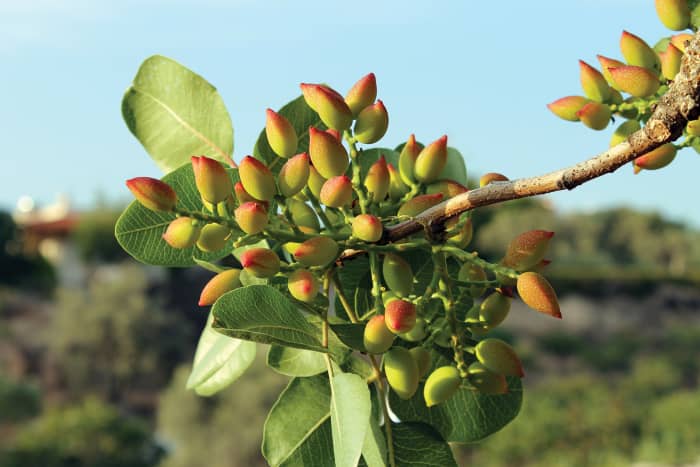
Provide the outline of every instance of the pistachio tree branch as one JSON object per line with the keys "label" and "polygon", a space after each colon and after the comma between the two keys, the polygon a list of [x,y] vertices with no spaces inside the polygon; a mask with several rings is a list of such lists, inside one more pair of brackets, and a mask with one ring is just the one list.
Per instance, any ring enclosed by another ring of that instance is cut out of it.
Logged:
{"label": "pistachio tree branch", "polygon": [[571,190],[586,182],[616,170],[636,158],[680,137],[688,121],[696,119],[700,116],[700,32],[697,32],[687,45],[680,71],[665,94],[661,97],[646,125],[623,142],[594,157],[572,166],[542,175],[503,182],[495,182],[483,187],[456,196],[423,212],[412,219],[387,228],[381,241],[385,243],[399,240],[429,227],[434,232],[438,232],[444,228],[444,222],[450,218],[478,207],[564,190]]}

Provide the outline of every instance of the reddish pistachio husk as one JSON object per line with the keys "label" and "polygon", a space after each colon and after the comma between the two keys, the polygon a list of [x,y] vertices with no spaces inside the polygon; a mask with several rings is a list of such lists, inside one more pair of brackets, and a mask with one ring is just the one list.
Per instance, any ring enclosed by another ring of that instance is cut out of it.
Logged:
{"label": "reddish pistachio husk", "polygon": [[432,183],[426,187],[426,193],[429,194],[441,193],[445,199],[448,199],[458,195],[459,194],[467,192],[468,190],[465,186],[453,180],[446,179],[448,180],[442,180]]}
{"label": "reddish pistachio husk", "polygon": [[612,88],[616,90],[620,90],[620,89],[613,79],[609,71],[609,68],[616,68],[626,66],[624,62],[601,55],[597,55],[597,58],[601,66],[603,76],[604,76],[608,83]]}
{"label": "reddish pistachio husk", "polygon": [[443,195],[440,193],[431,194],[419,195],[405,202],[399,209],[397,215],[400,216],[405,216],[414,217],[427,209],[440,203],[443,199]]}
{"label": "reddish pistachio husk", "polygon": [[518,276],[517,283],[517,287],[518,293],[523,302],[531,308],[539,312],[561,319],[562,316],[556,294],[550,283],[541,275],[535,272],[524,272]]}
{"label": "reddish pistachio husk", "polygon": [[346,95],[345,101],[355,117],[364,109],[375,101],[377,94],[377,87],[375,73],[369,73],[356,82]]}
{"label": "reddish pistachio husk", "polygon": [[202,229],[196,244],[199,249],[205,252],[212,252],[221,250],[225,245],[231,233],[231,229],[229,227],[222,225],[213,223],[205,225]]}
{"label": "reddish pistachio husk", "polygon": [[315,111],[319,114],[321,121],[328,127],[342,132],[350,127],[353,117],[352,112],[341,95],[326,85],[303,83],[300,85],[305,102]]}
{"label": "reddish pistachio husk", "polygon": [[688,0],[655,0],[655,5],[657,14],[663,25],[671,30],[677,31],[686,29],[690,27],[691,15],[690,9],[688,4]]}
{"label": "reddish pistachio husk", "polygon": [[332,262],[338,255],[339,251],[339,247],[336,241],[329,237],[325,236],[320,236],[305,241],[297,248],[293,255],[296,260],[305,266],[309,267],[314,266],[325,266]]}
{"label": "reddish pistachio husk", "polygon": [[306,227],[311,229],[316,232],[320,230],[320,224],[317,216],[314,210],[307,203],[296,199],[290,198],[286,200],[285,199],[287,208],[295,224],[299,227]]}
{"label": "reddish pistachio husk", "polygon": [[239,180],[234,186],[234,192],[239,205],[248,202],[257,202],[263,205],[267,209],[269,206],[269,201],[259,200],[250,195],[245,189],[242,183]]}
{"label": "reddish pistachio husk", "polygon": [[700,136],[700,119],[696,120],[689,121],[686,127],[686,132],[691,136]]}
{"label": "reddish pistachio husk", "polygon": [[239,175],[244,188],[250,195],[259,200],[270,201],[274,196],[276,192],[275,180],[273,175],[267,166],[262,162],[250,156],[245,156],[239,165]]}
{"label": "reddish pistachio husk", "polygon": [[473,224],[471,218],[470,218],[463,222],[461,228],[455,232],[452,231],[455,225],[459,224],[459,217],[455,217],[444,222],[448,237],[448,242],[456,245],[462,248],[466,247],[471,242],[473,235]]}
{"label": "reddish pistachio husk", "polygon": [[385,322],[390,331],[396,334],[408,332],[412,330],[416,322],[416,306],[412,303],[408,301],[400,299],[396,299],[389,302],[385,307]]}
{"label": "reddish pistachio husk", "polygon": [[639,157],[634,160],[634,172],[635,174],[643,170],[655,170],[660,169],[670,164],[675,158],[677,151],[676,147],[671,143],[667,143],[650,152]]}
{"label": "reddish pistachio husk", "polygon": [[308,182],[310,170],[309,157],[307,153],[302,153],[292,157],[282,166],[278,175],[278,185],[280,193],[287,198],[291,197],[301,191]]}
{"label": "reddish pistachio husk", "polygon": [[406,400],[411,398],[415,393],[418,387],[419,381],[419,372],[417,364],[408,349],[401,347],[394,347],[384,355],[384,368],[387,381],[389,385],[400,398]]}
{"label": "reddish pistachio husk", "polygon": [[387,351],[392,345],[396,337],[388,328],[385,323],[385,319],[384,315],[376,315],[369,320],[366,325],[364,330],[363,341],[365,349],[369,354],[381,354]]}
{"label": "reddish pistachio husk", "polygon": [[686,44],[693,39],[693,35],[688,33],[683,33],[679,34],[671,36],[671,43],[676,47],[682,52],[685,53],[686,51]]}
{"label": "reddish pistachio husk", "polygon": [[371,165],[365,178],[364,183],[367,190],[371,195],[371,200],[376,203],[383,201],[386,197],[388,193],[390,185],[390,176],[385,158],[382,154],[378,160]]}
{"label": "reddish pistachio husk", "polygon": [[322,177],[328,179],[332,177],[342,175],[347,169],[349,162],[347,151],[341,143],[332,135],[324,131],[316,129],[315,127],[309,127],[309,155],[314,167]]}
{"label": "reddish pistachio husk", "polygon": [[671,43],[669,43],[665,51],[659,53],[661,64],[662,75],[668,80],[673,80],[680,70],[681,62],[683,54],[680,50]]}
{"label": "reddish pistachio husk", "polygon": [[502,264],[510,268],[520,271],[526,270],[538,264],[544,257],[547,251],[550,240],[554,236],[554,232],[543,230],[532,230],[520,234],[511,240],[507,248]]}
{"label": "reddish pistachio husk", "polygon": [[470,384],[476,388],[481,394],[492,395],[508,393],[508,385],[505,376],[491,371],[484,366],[484,365],[477,361],[469,365],[467,378]]}
{"label": "reddish pistachio husk", "polygon": [[581,108],[577,114],[581,122],[588,127],[595,130],[602,130],[606,128],[610,121],[612,114],[608,105],[597,102],[589,102]]}
{"label": "reddish pistachio husk", "polygon": [[177,195],[173,189],[166,183],[158,179],[147,177],[137,177],[126,181],[127,187],[141,204],[148,209],[155,211],[172,211],[177,203]]}
{"label": "reddish pistachio husk", "polygon": [[579,59],[580,71],[580,82],[585,95],[592,100],[599,102],[607,102],[611,97],[611,89],[602,73],[584,61]]}
{"label": "reddish pistachio husk", "polygon": [[408,191],[408,187],[404,184],[401,178],[399,171],[390,163],[388,163],[387,166],[390,181],[389,190],[389,196],[391,200],[395,201],[399,199],[405,195]]}
{"label": "reddish pistachio husk", "polygon": [[340,132],[331,128],[325,130],[326,133],[332,136],[338,141],[342,143],[342,138]]}
{"label": "reddish pistachio husk", "polygon": [[179,217],[172,221],[168,226],[162,237],[172,248],[181,249],[192,247],[197,241],[201,232],[201,226],[195,224],[194,219],[187,217]]}
{"label": "reddish pistachio husk", "polygon": [[431,363],[431,359],[430,352],[424,347],[414,347],[409,350],[418,367],[419,379],[422,379],[427,373],[430,368]]}
{"label": "reddish pistachio husk", "polygon": [[636,120],[629,120],[624,122],[616,129],[611,137],[610,144],[610,148],[626,140],[633,133],[641,128],[640,123]]}
{"label": "reddish pistachio husk", "polygon": [[578,111],[591,100],[581,96],[566,96],[555,101],[547,105],[549,110],[561,119],[569,121],[579,121]]}
{"label": "reddish pistachio husk", "polygon": [[629,65],[645,68],[649,70],[660,71],[660,65],[658,57],[655,51],[641,38],[627,31],[623,31],[620,41],[620,47],[623,57]]}
{"label": "reddish pistachio husk", "polygon": [[479,319],[485,324],[490,327],[494,327],[500,324],[507,316],[509,312],[511,303],[509,298],[497,291],[495,291],[487,296],[482,303],[479,310]]}
{"label": "reddish pistachio husk", "polygon": [[402,181],[407,185],[409,185],[416,182],[416,178],[414,173],[415,165],[418,156],[423,148],[416,140],[414,134],[411,134],[402,149],[399,156],[398,168]]}
{"label": "reddish pistachio husk", "polygon": [[235,219],[241,229],[244,232],[252,235],[260,232],[268,225],[268,213],[266,208],[262,204],[255,202],[247,202],[240,205],[235,211]]}
{"label": "reddish pistachio husk", "polygon": [[309,270],[300,269],[291,273],[288,278],[288,288],[291,295],[296,299],[303,302],[311,302],[316,296],[319,290],[319,282]]}
{"label": "reddish pistachio husk", "polygon": [[191,159],[195,180],[196,186],[202,198],[209,203],[216,204],[224,200],[231,194],[233,187],[231,179],[221,163],[205,156],[193,156]]}
{"label": "reddish pistachio husk", "polygon": [[[464,263],[461,267],[458,273],[458,280],[466,282],[483,282],[487,280],[486,274],[483,268],[475,264],[468,263]],[[467,287],[466,288],[468,294],[474,298],[480,297],[486,289],[486,285],[478,284],[474,284]]]}
{"label": "reddish pistachio husk", "polygon": [[416,159],[414,169],[414,173],[416,180],[422,183],[429,183],[435,181],[441,174],[447,162],[447,136],[444,135],[424,148],[423,148]]}
{"label": "reddish pistachio husk", "polygon": [[458,369],[453,366],[442,366],[433,371],[428,377],[425,384],[423,392],[424,399],[427,407],[431,407],[446,401],[452,397],[458,390],[461,384],[461,377]]}
{"label": "reddish pistachio husk", "polygon": [[240,276],[241,270],[233,268],[219,273],[212,278],[204,287],[200,295],[198,306],[208,306],[213,304],[222,295],[241,286]]}
{"label": "reddish pistachio husk", "polygon": [[369,144],[375,143],[381,139],[387,131],[389,122],[388,113],[382,101],[378,100],[377,102],[364,108],[358,115],[354,128],[354,136],[360,143]]}
{"label": "reddish pistachio husk", "polygon": [[240,261],[245,270],[254,276],[260,278],[268,278],[273,276],[280,270],[280,262],[279,258],[275,252],[266,248],[252,248],[243,252],[240,257]]}
{"label": "reddish pistachio husk", "polygon": [[353,218],[352,225],[352,235],[361,240],[367,242],[376,242],[381,238],[383,231],[383,226],[381,220],[376,216],[369,214],[361,214]]}
{"label": "reddish pistachio husk", "polygon": [[266,125],[265,129],[268,142],[274,153],[283,158],[288,158],[296,153],[298,141],[296,131],[290,122],[283,116],[268,108],[266,112]]}
{"label": "reddish pistachio husk", "polygon": [[349,205],[352,201],[352,194],[353,192],[351,179],[345,175],[339,175],[331,178],[325,182],[320,192],[319,200],[327,206],[337,208]]}
{"label": "reddish pistachio husk", "polygon": [[521,362],[514,350],[510,345],[500,339],[492,338],[488,338],[476,344],[475,351],[478,360],[489,370],[505,376],[516,376],[522,378],[524,373]]}
{"label": "reddish pistachio husk", "polygon": [[[483,187],[493,182],[506,181],[510,180],[504,175],[499,173],[491,172],[482,175],[479,181],[479,187]],[[575,118],[578,120],[578,117]]]}
{"label": "reddish pistachio husk", "polygon": [[309,177],[307,185],[313,195],[318,199],[320,196],[321,191],[323,186],[327,180],[318,172],[314,166],[310,166],[309,171]]}
{"label": "reddish pistachio husk", "polygon": [[390,290],[400,296],[405,297],[411,294],[413,289],[413,276],[412,269],[409,263],[399,255],[392,253],[388,253],[383,257],[382,270],[384,281]]}

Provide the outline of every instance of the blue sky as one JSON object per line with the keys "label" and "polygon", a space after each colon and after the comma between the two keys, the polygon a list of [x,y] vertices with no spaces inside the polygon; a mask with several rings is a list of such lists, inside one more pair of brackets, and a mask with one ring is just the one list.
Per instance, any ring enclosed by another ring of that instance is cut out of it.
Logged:
{"label": "blue sky", "polygon": [[[266,107],[278,108],[299,94],[298,82],[327,82],[343,93],[359,78],[372,70],[377,76],[380,96],[390,112],[390,128],[382,143],[392,147],[413,132],[424,142],[448,133],[449,143],[462,151],[472,174],[498,170],[513,178],[539,174],[572,164],[606,149],[612,127],[600,133],[555,118],[544,106],[558,97],[579,93],[578,58],[595,65],[597,53],[619,58],[618,39],[624,28],[652,43],[669,32],[659,23],[651,0],[589,0],[506,2],[435,1],[429,2],[395,1],[310,2],[235,0],[155,0],[108,2],[96,0],[0,0],[0,121],[3,137],[0,208],[12,208],[21,195],[31,195],[40,203],[51,202],[58,193],[67,193],[78,207],[89,207],[99,196],[114,202],[131,199],[123,181],[138,175],[159,176],[158,170],[121,121],[120,100],[142,60],[155,53],[172,57],[205,77],[218,88],[234,121],[236,161],[249,153],[263,124]],[[548,196],[559,209],[585,211],[607,206],[628,205],[647,210],[664,210],[670,217],[700,225],[700,206],[686,187],[694,185],[700,159],[692,150],[684,150],[668,169],[633,176],[630,166],[567,193]]]}

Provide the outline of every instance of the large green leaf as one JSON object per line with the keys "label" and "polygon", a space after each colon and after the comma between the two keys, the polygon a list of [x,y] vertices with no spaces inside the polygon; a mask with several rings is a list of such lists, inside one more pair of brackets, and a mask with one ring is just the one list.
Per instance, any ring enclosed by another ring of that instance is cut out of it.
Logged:
{"label": "large green leaf", "polygon": [[195,355],[193,367],[186,384],[187,389],[193,389],[197,393],[204,396],[212,395],[227,386],[244,373],[254,360],[256,352],[256,343],[230,338],[212,330],[213,314],[210,313],[206,324],[199,341]]}
{"label": "large green leaf", "polygon": [[[344,262],[342,267],[338,269],[338,276],[343,292],[358,316],[364,315],[372,306],[373,300],[371,294],[371,278],[368,258],[365,254]],[[347,318],[340,300],[336,297],[336,303],[335,310],[338,315]]]}
{"label": "large green leaf", "polygon": [[230,291],[219,298],[213,306],[212,311],[215,320],[213,326],[216,331],[232,337],[264,343],[275,344],[321,352],[328,351],[321,344],[319,330],[307,321],[302,313],[291,304],[290,300],[273,287],[266,285],[251,285]]}
{"label": "large green leaf", "polygon": [[156,54],[145,60],[137,72],[132,85],[125,93],[122,103],[122,115],[129,129],[141,143],[162,171],[167,173],[190,161],[190,156],[203,154],[229,164],[233,150],[233,130],[230,117],[216,88],[200,76],[173,60]]}
{"label": "large green leaf", "polygon": [[314,376],[327,370],[324,354],[318,352],[272,344],[267,355],[267,365],[274,370],[281,374],[289,376],[305,377]]}
{"label": "large green leaf", "polygon": [[375,389],[371,388],[371,393],[372,409],[369,424],[362,449],[362,463],[368,467],[386,467],[387,463],[387,448],[384,434],[380,425],[380,421],[383,416],[381,410],[377,394]]}
{"label": "large green leaf", "polygon": [[370,392],[364,379],[356,374],[348,373],[337,373],[331,380],[331,421],[335,463],[336,467],[355,467],[359,461],[370,420],[371,409]]}
{"label": "large green leaf", "polygon": [[367,352],[364,346],[364,334],[365,324],[356,323],[358,324],[350,323],[340,323],[336,324],[331,324],[330,327],[341,342],[350,348],[356,350],[363,352]]}
{"label": "large green leaf", "polygon": [[393,439],[396,467],[446,467],[457,466],[450,447],[440,435],[429,426],[421,423],[392,423]]}
{"label": "large green leaf", "polygon": [[293,378],[272,408],[265,423],[263,435],[262,452],[267,461],[272,467],[281,466],[333,466],[334,462],[330,409],[331,393],[327,375],[320,375],[308,378]]}
{"label": "large green leaf", "polygon": [[[170,222],[176,217],[173,213],[152,211],[142,206],[137,200],[130,204],[117,221],[115,228],[115,235],[122,248],[139,261],[149,264],[173,267],[186,267],[195,265],[195,258],[211,262],[226,256],[231,250],[232,238],[223,249],[217,252],[209,253],[204,253],[195,246],[184,249],[175,249],[171,247],[163,240],[162,236]],[[194,176],[191,164],[186,164],[162,178],[178,193],[178,206],[189,211],[201,211],[202,203],[194,181]],[[236,169],[230,169],[229,173],[234,182],[238,182],[238,173]]]}
{"label": "large green leaf", "polygon": [[448,156],[446,165],[439,177],[439,179],[450,179],[458,182],[465,186],[467,185],[467,174],[466,165],[463,157],[457,149],[448,146]]}

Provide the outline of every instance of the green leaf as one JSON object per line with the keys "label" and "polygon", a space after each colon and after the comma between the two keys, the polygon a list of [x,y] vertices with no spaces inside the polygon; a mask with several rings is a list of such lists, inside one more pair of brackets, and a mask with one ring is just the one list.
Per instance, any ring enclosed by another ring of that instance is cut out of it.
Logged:
{"label": "green leaf", "polygon": [[362,459],[365,465],[369,467],[386,467],[387,463],[387,456],[386,441],[381,427],[380,426],[381,411],[377,397],[376,391],[370,391],[373,393],[372,400],[372,413],[370,417],[369,425],[362,448]]}
{"label": "green leaf", "polygon": [[[283,106],[278,113],[288,119],[296,131],[298,143],[297,149],[297,153],[307,152],[309,145],[308,130],[310,126],[325,130],[327,128],[321,121],[317,113],[310,108],[306,103],[302,95]],[[265,130],[263,129],[260,134],[254,148],[253,153],[254,157],[266,163],[273,173],[278,173],[285,160],[277,156],[272,150],[268,142]]]}
{"label": "green leaf", "polygon": [[327,375],[319,375],[308,378],[293,378],[272,408],[266,420],[263,433],[262,452],[266,460],[272,467],[281,466],[334,466],[334,460],[330,411],[331,394]]}
{"label": "green leaf", "polygon": [[225,271],[229,268],[207,261],[196,258],[192,258],[196,264],[204,269],[217,274]]}
{"label": "green leaf", "polygon": [[458,182],[467,187],[467,172],[465,162],[463,157],[457,149],[448,146],[447,154],[448,156],[445,167],[438,178],[441,179],[450,179]]}
{"label": "green leaf", "polygon": [[217,300],[212,309],[214,316],[214,329],[223,334],[237,338],[270,344],[274,343],[286,346],[322,352],[328,351],[321,345],[320,334],[317,328],[308,322],[300,311],[294,307],[284,295],[273,287],[266,285],[250,285],[226,293]]}
{"label": "green leaf", "polygon": [[122,101],[122,115],[129,129],[141,143],[161,170],[167,173],[190,161],[190,156],[203,154],[228,164],[232,163],[233,141],[233,130],[230,117],[220,96],[214,87],[203,78],[172,59],[156,55],[145,60],[137,72],[132,85],[126,92]]}
{"label": "green leaf", "polygon": [[213,314],[210,313],[206,324],[199,341],[194,359],[193,367],[186,384],[187,389],[192,389],[198,394],[204,396],[210,396],[224,388],[241,376],[254,360],[256,352],[256,344],[224,336],[212,330]]}
{"label": "green leaf", "polygon": [[[393,443],[395,455],[396,467],[412,467],[420,465],[422,467],[448,467],[457,466],[450,447],[444,439],[430,426],[420,423],[405,423],[392,424]],[[464,417],[465,414],[458,414]]]}
{"label": "green leaf", "polygon": [[370,418],[371,409],[370,392],[364,379],[357,375],[349,373],[338,373],[331,379],[331,421],[335,463],[336,467],[355,467],[359,461]]}
{"label": "green leaf", "polygon": [[[195,246],[185,249],[176,249],[169,246],[161,237],[172,220],[176,218],[175,214],[168,212],[152,211],[142,206],[138,201],[134,201],[126,209],[117,221],[115,228],[115,237],[124,250],[136,259],[147,264],[174,267],[187,267],[196,265],[195,259],[210,262],[215,261],[229,254],[234,238],[230,240],[221,251],[209,253],[204,253]],[[178,207],[191,211],[201,211],[202,207],[201,199],[195,185],[193,172],[191,164],[187,164],[165,176],[162,180],[169,184],[176,192],[178,196]],[[230,168],[229,173],[234,183],[238,181],[238,171]]]}
{"label": "green leaf", "polygon": [[700,28],[700,1],[696,0],[689,0],[688,5],[691,12],[691,20],[690,22],[692,27],[696,30]]}
{"label": "green leaf", "polygon": [[364,332],[365,324],[343,323],[341,324],[331,324],[330,327],[336,335],[344,344],[352,349],[363,352],[367,352],[364,346]]}
{"label": "green leaf", "polygon": [[326,364],[324,354],[308,350],[299,349],[272,344],[267,355],[267,365],[274,370],[281,374],[289,376],[306,377],[313,376],[326,371]]}
{"label": "green leaf", "polygon": [[[371,285],[371,278],[368,258],[365,256],[360,256],[344,263],[342,267],[338,269],[338,278],[342,288],[343,292],[354,309],[358,316],[363,316],[372,306]],[[343,306],[338,298],[336,298],[335,308],[338,315],[346,318]]]}
{"label": "green leaf", "polygon": [[391,163],[394,167],[398,169],[398,165],[399,153],[389,148],[372,148],[370,149],[363,149],[360,154],[359,157],[361,177],[363,180],[372,164],[378,160],[381,155],[384,155],[387,163]]}

